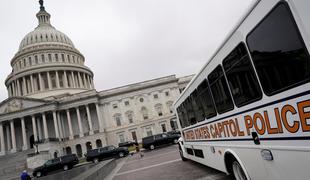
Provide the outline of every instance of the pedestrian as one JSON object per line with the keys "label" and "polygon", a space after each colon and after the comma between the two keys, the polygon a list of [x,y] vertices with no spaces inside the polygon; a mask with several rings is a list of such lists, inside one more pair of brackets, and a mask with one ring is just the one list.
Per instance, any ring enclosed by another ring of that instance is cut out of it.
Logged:
{"label": "pedestrian", "polygon": [[141,159],[142,157],[143,159],[144,154],[140,151],[139,144],[137,144],[136,147],[136,153],[138,153]]}
{"label": "pedestrian", "polygon": [[21,175],[20,178],[21,176],[21,180],[31,180],[31,178],[29,174],[28,174],[26,170],[24,170]]}

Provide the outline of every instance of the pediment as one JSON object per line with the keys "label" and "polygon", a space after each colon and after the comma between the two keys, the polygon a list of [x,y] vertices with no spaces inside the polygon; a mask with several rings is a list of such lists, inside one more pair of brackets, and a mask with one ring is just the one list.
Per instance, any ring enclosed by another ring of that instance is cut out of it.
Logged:
{"label": "pediment", "polygon": [[18,111],[25,109],[31,108],[43,105],[48,103],[48,101],[44,100],[36,99],[21,97],[13,97],[5,100],[0,103],[0,114],[3,114]]}

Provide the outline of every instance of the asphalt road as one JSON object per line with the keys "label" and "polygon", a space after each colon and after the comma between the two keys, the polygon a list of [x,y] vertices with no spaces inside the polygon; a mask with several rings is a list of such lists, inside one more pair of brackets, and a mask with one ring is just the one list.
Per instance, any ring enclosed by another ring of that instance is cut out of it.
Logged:
{"label": "asphalt road", "polygon": [[182,161],[179,156],[178,150],[176,145],[175,145],[149,151],[144,152],[144,157],[142,158],[137,154],[118,160],[118,165],[108,178],[106,179],[111,180],[175,180],[232,180],[227,175],[223,173],[195,162],[189,161]]}

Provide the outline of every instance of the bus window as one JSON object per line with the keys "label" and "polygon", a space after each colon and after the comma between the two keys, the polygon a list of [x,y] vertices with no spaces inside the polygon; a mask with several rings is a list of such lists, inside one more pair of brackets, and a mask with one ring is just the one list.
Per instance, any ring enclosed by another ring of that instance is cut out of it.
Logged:
{"label": "bus window", "polygon": [[188,118],[186,110],[184,109],[183,102],[177,109],[180,121],[181,127],[183,128],[189,126]]}
{"label": "bus window", "polygon": [[181,110],[181,106],[180,106],[176,109],[177,111],[178,117],[181,127],[184,128],[185,126],[184,125],[184,121],[183,112]]}
{"label": "bus window", "polygon": [[225,72],[236,106],[239,107],[250,103],[260,99],[262,96],[258,81],[257,79],[248,54],[245,46],[242,42],[223,60],[223,65]]}
{"label": "bus window", "polygon": [[301,84],[310,79],[310,61],[309,54],[307,50],[288,6],[286,3],[282,2],[277,5],[247,37],[247,43],[256,69],[264,91],[268,95],[272,95]]}
{"label": "bus window", "polygon": [[209,73],[208,80],[210,84],[210,88],[215,102],[216,108],[219,113],[223,113],[233,109],[233,104],[225,77],[222,69],[220,65],[218,65],[210,74]]}
{"label": "bus window", "polygon": [[194,111],[190,97],[188,97],[184,102],[184,106],[185,110],[187,113],[188,120],[191,126],[192,125],[197,123],[197,117],[196,119]]}
{"label": "bus window", "polygon": [[216,112],[214,104],[207,81],[208,80],[205,80],[198,86],[197,91],[198,100],[202,105],[204,112],[206,118],[210,118],[216,116]]}
{"label": "bus window", "polygon": [[192,105],[198,122],[203,121],[205,118],[205,116],[203,108],[201,103],[198,98],[197,90],[196,90],[191,94],[190,98],[191,96],[192,101]]}

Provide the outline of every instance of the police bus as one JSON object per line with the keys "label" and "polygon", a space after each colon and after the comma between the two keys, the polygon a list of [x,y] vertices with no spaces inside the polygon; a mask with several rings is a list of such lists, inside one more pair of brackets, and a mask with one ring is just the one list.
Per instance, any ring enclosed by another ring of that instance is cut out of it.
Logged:
{"label": "police bus", "polygon": [[274,180],[278,179],[285,180],[310,180],[310,58],[309,54],[310,44],[310,0],[261,0],[252,3],[252,6],[202,69],[192,80],[175,103],[178,118],[182,133],[182,139],[179,144],[180,154],[183,160],[189,159],[232,175],[238,180]]}

